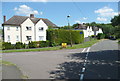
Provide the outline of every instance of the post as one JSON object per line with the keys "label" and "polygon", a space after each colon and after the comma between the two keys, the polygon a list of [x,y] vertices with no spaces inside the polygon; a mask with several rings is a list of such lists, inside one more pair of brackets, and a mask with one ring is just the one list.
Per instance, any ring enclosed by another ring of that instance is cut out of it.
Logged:
{"label": "post", "polygon": [[70,29],[71,31],[69,20],[70,15],[67,16],[68,21],[69,33],[70,31],[69,35],[70,33],[70,44],[72,48],[72,40],[71,33]]}

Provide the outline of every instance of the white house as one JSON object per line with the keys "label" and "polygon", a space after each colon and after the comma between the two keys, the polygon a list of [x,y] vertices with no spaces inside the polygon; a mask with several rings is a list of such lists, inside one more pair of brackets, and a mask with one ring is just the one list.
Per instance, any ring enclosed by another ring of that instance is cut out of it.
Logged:
{"label": "white house", "polygon": [[16,42],[20,42],[28,44],[29,41],[46,41],[46,31],[48,28],[48,26],[54,27],[58,27],[57,26],[47,19],[41,18],[36,18],[35,19],[34,14],[30,14],[30,17],[24,16],[14,16],[8,20],[6,22],[6,18],[4,15],[4,23],[2,24],[4,33],[4,42],[11,42],[11,44],[15,44]]}
{"label": "white house", "polygon": [[98,35],[98,33],[103,33],[102,29],[94,26],[95,27],[90,26],[86,26],[83,24],[77,24],[79,25],[75,27],[75,30],[82,30],[84,33],[84,38],[86,38],[93,35]]}

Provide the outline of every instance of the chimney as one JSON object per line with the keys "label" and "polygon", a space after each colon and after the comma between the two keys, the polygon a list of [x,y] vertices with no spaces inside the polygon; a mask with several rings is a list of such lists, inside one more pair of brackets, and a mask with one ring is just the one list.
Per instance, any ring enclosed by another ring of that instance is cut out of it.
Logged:
{"label": "chimney", "polygon": [[30,14],[30,18],[34,18],[34,14]]}
{"label": "chimney", "polygon": [[6,16],[3,16],[3,21],[6,22]]}

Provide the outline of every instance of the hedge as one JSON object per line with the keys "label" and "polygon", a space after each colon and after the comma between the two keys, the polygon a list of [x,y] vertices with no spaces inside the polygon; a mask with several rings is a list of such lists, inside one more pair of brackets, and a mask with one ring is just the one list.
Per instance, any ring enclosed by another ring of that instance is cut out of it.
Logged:
{"label": "hedge", "polygon": [[14,45],[13,45],[9,42],[2,42],[2,48],[3,50],[8,49],[14,49]]}
{"label": "hedge", "polygon": [[[53,29],[49,29],[48,31],[47,29],[47,40],[51,41],[50,42],[50,46],[56,46],[62,44],[60,43],[65,43],[70,44],[71,41],[71,39],[73,44],[78,44],[83,42],[84,40],[84,35],[85,34],[80,34],[81,31],[83,33],[83,31],[79,30],[61,30],[63,29],[57,30]],[[70,34],[71,34],[71,35],[70,36]]]}

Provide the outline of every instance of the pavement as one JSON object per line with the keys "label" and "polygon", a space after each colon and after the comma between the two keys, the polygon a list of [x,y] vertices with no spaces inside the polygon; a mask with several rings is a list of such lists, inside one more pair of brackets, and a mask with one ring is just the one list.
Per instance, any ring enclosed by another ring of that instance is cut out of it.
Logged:
{"label": "pavement", "polygon": [[96,44],[91,47],[78,49],[66,49],[54,51],[34,52],[29,52],[11,53],[3,53],[2,58],[4,60],[9,61],[16,64],[20,68],[24,75],[26,75],[30,78],[28,79],[82,79],[80,80],[87,79],[118,79],[119,76],[118,75],[119,65],[118,67],[119,60],[118,56],[119,53],[117,41],[109,40],[103,40]]}

